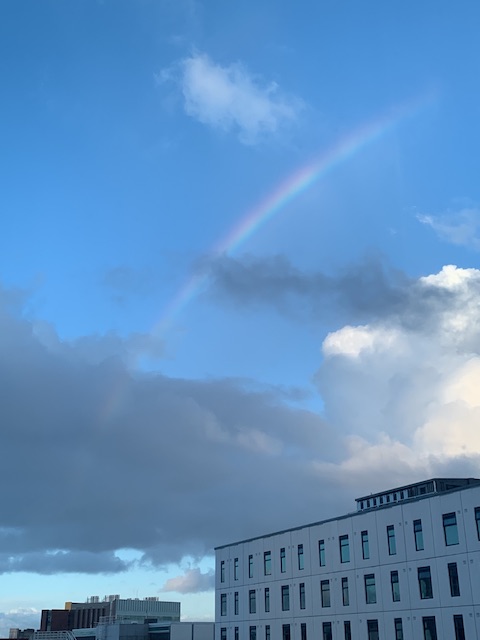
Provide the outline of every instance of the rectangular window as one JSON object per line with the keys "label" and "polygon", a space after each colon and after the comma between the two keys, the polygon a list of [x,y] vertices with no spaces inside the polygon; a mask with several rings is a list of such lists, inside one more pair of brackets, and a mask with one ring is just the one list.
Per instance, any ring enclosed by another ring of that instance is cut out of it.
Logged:
{"label": "rectangular window", "polygon": [[391,582],[392,602],[396,602],[400,601],[400,595],[399,578],[398,571],[391,571]]}
{"label": "rectangular window", "polygon": [[253,555],[249,555],[248,560],[248,574],[249,578],[253,578]]}
{"label": "rectangular window", "polygon": [[351,629],[351,625],[350,621],[344,621],[344,640],[352,640]]}
{"label": "rectangular window", "polygon": [[238,560],[238,557],[234,559],[234,580],[238,580],[239,558]]}
{"label": "rectangular window", "polygon": [[362,555],[363,559],[370,559],[369,546],[368,531],[362,531],[361,533],[362,549]]}
{"label": "rectangular window", "polygon": [[420,596],[421,599],[428,599],[433,598],[432,584],[430,567],[429,566],[425,567],[418,567],[418,577]]}
{"label": "rectangular window", "polygon": [[301,640],[307,640],[307,627],[306,623],[301,623]]}
{"label": "rectangular window", "polygon": [[265,640],[270,640],[271,636],[270,629],[270,625],[266,625],[265,628]]}
{"label": "rectangular window", "polygon": [[282,607],[282,611],[289,611],[290,609],[289,589],[289,585],[283,585],[281,588]]}
{"label": "rectangular window", "polygon": [[249,640],[257,640],[256,627],[257,626],[250,626],[249,629]]}
{"label": "rectangular window", "polygon": [[331,606],[330,595],[330,584],[329,580],[322,580],[320,584],[321,590],[321,606],[324,607],[329,607]]}
{"label": "rectangular window", "polygon": [[265,552],[264,553],[264,576],[271,575],[271,551],[267,551]]}
{"label": "rectangular window", "polygon": [[422,523],[420,519],[413,521],[413,525],[415,544],[416,551],[424,550],[424,544],[422,527]]}
{"label": "rectangular window", "polygon": [[220,597],[221,611],[221,616],[226,616],[227,614],[227,595],[226,593],[222,593]]}
{"label": "rectangular window", "polygon": [[367,634],[368,640],[379,640],[378,621],[379,620],[367,620]]}
{"label": "rectangular window", "polygon": [[477,537],[479,541],[480,539],[480,507],[476,507],[475,510],[475,519],[476,523]]}
{"label": "rectangular window", "polygon": [[239,592],[235,592],[234,595],[234,615],[238,615],[239,613]]}
{"label": "rectangular window", "polygon": [[319,565],[321,566],[325,566],[325,544],[324,540],[319,540],[318,544],[319,552]]}
{"label": "rectangular window", "polygon": [[445,542],[446,546],[456,545],[459,544],[458,531],[457,524],[456,515],[454,512],[446,514],[442,515],[443,521],[444,534]]}
{"label": "rectangular window", "polygon": [[322,629],[323,627],[323,640],[332,640],[332,623],[330,622],[323,622]]}
{"label": "rectangular window", "polygon": [[286,555],[285,548],[281,548],[280,551],[280,569],[281,573],[287,572],[286,571]]}
{"label": "rectangular window", "polygon": [[298,547],[298,569],[303,571],[304,567],[304,551],[303,544],[299,544]]}
{"label": "rectangular window", "polygon": [[364,577],[365,588],[365,592],[366,604],[376,604],[376,597],[375,574],[366,574]]}
{"label": "rectangular window", "polygon": [[465,632],[464,627],[463,616],[461,615],[455,615],[453,616],[454,624],[455,636],[455,640],[465,640]]}
{"label": "rectangular window", "polygon": [[349,604],[349,591],[348,578],[343,576],[342,581],[342,598],[343,606],[348,606]]}
{"label": "rectangular window", "polygon": [[403,627],[402,620],[403,619],[399,618],[394,619],[395,636],[395,640],[403,640],[404,636],[403,635]]}
{"label": "rectangular window", "polygon": [[225,581],[225,561],[221,561],[220,574],[220,579],[221,583],[224,583]]}
{"label": "rectangular window", "polygon": [[290,624],[286,624],[282,625],[282,640],[291,640],[290,628]]}
{"label": "rectangular window", "polygon": [[349,540],[348,535],[344,535],[339,537],[340,554],[341,563],[345,563],[350,562],[349,544]]}
{"label": "rectangular window", "polygon": [[389,555],[396,555],[396,543],[394,525],[391,525],[387,526],[387,533],[388,549]]}
{"label": "rectangular window", "polygon": [[300,609],[305,609],[306,605],[305,598],[305,583],[300,583],[299,586],[299,597]]}
{"label": "rectangular window", "polygon": [[423,617],[422,621],[423,623],[424,640],[437,640],[437,635],[435,617],[430,615],[429,617]]}
{"label": "rectangular window", "polygon": [[256,612],[256,592],[254,588],[253,590],[249,590],[249,613],[251,614],[255,614]]}
{"label": "rectangular window", "polygon": [[267,586],[267,588],[265,588],[264,597],[265,612],[267,613],[270,612],[270,590]]}
{"label": "rectangular window", "polygon": [[222,627],[220,631],[220,639],[223,640],[227,640],[227,629],[223,627]]}
{"label": "rectangular window", "polygon": [[451,596],[456,597],[460,596],[459,580],[458,575],[457,563],[448,563],[448,571],[450,588]]}
{"label": "rectangular window", "polygon": [[234,640],[239,640],[239,628],[237,625],[234,629]]}

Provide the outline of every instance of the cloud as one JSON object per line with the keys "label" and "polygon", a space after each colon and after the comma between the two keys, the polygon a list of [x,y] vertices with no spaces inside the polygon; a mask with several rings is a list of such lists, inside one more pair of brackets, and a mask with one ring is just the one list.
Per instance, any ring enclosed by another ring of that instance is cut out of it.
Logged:
{"label": "cloud", "polygon": [[449,212],[439,216],[425,215],[418,215],[417,218],[420,222],[432,228],[438,235],[441,239],[456,245],[470,247],[477,251],[480,251],[480,209],[472,207],[467,207],[454,212]]}
{"label": "cloud", "polygon": [[41,612],[34,609],[13,609],[6,612],[0,612],[0,637],[4,638],[8,638],[10,628],[31,629],[38,629],[40,622]]}
{"label": "cloud", "polygon": [[[127,571],[132,563],[125,562],[111,552],[104,552],[96,553],[85,551],[51,551],[49,552],[34,552],[12,556],[8,554],[0,554],[0,574],[16,572],[29,572],[47,575],[62,573],[76,573],[111,574]],[[4,542],[7,537],[3,537]]]}
{"label": "cloud", "polygon": [[171,578],[167,580],[164,586],[161,590],[163,592],[175,592],[183,594],[204,592],[213,590],[215,586],[215,574],[213,570],[210,570],[203,574],[199,568],[194,568],[188,570],[182,575]]}
{"label": "cloud", "polygon": [[205,53],[195,53],[181,61],[176,70],[166,70],[160,76],[160,80],[169,80],[178,73],[180,86],[183,97],[185,113],[204,124],[218,130],[237,133],[240,140],[246,144],[255,144],[278,133],[286,127],[296,122],[303,107],[301,100],[282,94],[277,84],[273,82],[266,84],[252,74],[240,63],[223,66],[215,62]]}

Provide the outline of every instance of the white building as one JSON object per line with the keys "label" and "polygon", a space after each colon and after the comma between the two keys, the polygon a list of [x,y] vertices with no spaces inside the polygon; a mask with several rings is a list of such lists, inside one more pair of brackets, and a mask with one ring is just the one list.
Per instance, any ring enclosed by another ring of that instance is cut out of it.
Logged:
{"label": "white building", "polygon": [[216,548],[216,640],[480,640],[480,479],[434,479],[357,499],[357,511],[344,516]]}

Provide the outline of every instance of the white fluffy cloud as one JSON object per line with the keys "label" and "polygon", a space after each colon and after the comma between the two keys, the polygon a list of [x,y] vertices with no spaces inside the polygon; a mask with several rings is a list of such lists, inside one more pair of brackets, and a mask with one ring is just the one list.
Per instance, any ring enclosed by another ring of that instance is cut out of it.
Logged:
{"label": "white fluffy cloud", "polygon": [[167,580],[161,592],[174,592],[183,594],[190,593],[197,593],[209,591],[214,589],[215,581],[215,575],[213,570],[209,570],[203,574],[199,568],[188,569],[183,575],[176,576]]}

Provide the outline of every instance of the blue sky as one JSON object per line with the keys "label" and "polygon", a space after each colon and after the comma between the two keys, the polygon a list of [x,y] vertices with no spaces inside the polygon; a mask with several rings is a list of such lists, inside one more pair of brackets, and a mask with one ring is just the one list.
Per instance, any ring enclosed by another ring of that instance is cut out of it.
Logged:
{"label": "blue sky", "polygon": [[[97,594],[181,599],[184,619],[213,618],[213,546],[346,512],[357,495],[433,475],[477,475],[480,453],[478,384],[480,380],[479,270],[480,222],[478,170],[479,8],[476,2],[366,2],[142,0],[28,1],[4,0],[0,5],[2,186],[0,193],[0,423],[2,427],[2,520],[0,524],[0,627],[38,625],[38,610]],[[379,129],[286,202],[219,253],[216,249],[266,199],[329,151],[371,125]],[[202,282],[183,305],[174,302],[193,277]]]}

